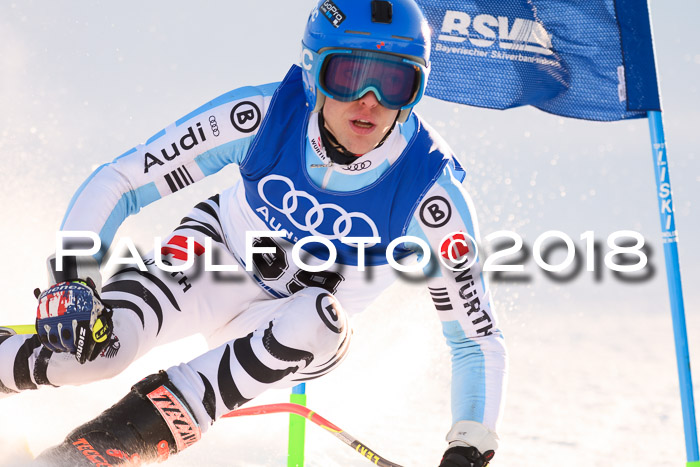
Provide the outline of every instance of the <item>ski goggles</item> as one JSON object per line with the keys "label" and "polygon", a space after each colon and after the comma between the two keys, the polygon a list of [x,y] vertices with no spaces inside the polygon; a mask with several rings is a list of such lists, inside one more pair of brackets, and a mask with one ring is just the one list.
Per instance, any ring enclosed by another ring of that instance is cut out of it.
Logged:
{"label": "ski goggles", "polygon": [[422,96],[425,82],[425,67],[404,57],[378,52],[336,49],[328,51],[321,55],[322,64],[317,81],[321,90],[329,97],[342,102],[349,102],[359,99],[371,90],[383,106],[393,110],[408,108],[416,104]]}

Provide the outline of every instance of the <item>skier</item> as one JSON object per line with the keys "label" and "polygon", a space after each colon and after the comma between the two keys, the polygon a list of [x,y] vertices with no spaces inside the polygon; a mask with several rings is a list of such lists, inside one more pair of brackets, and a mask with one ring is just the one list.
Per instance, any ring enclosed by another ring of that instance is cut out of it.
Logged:
{"label": "skier", "polygon": [[[214,421],[269,389],[289,387],[327,374],[345,358],[352,333],[348,316],[363,310],[399,276],[394,266],[409,257],[427,257],[420,239],[433,251],[424,269],[427,285],[452,353],[452,418],[441,467],[487,466],[498,446],[496,426],[501,413],[506,367],[505,348],[476,252],[465,234],[479,238],[471,201],[461,184],[465,174],[445,141],[411,110],[422,98],[429,72],[430,30],[414,0],[323,0],[311,11],[302,42],[301,62],[279,83],[237,89],[212,100],[121,156],[97,169],[73,196],[61,230],[98,232],[103,247],[92,256],[81,256],[79,242],[64,245],[75,255],[48,260],[52,286],[38,296],[37,335],[0,337],[0,396],[43,386],[75,385],[112,377],[155,346],[201,332],[212,348],[197,358],[144,378],[120,401],[68,435],[64,442],[38,457],[51,465],[112,465],[163,460],[195,443]],[[200,203],[143,263],[122,268],[102,285],[99,265],[122,220],[146,205],[211,175],[230,163],[238,165],[241,177],[232,187]],[[219,265],[240,267],[233,281],[205,268],[213,257]]]}

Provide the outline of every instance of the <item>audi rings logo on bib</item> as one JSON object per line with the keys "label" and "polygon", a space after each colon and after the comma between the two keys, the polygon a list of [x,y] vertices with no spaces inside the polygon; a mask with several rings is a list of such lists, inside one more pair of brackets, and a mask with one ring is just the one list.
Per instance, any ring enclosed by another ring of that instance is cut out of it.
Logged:
{"label": "audi rings logo on bib", "polygon": [[[344,237],[379,237],[378,229],[373,220],[363,212],[348,212],[342,207],[332,203],[321,203],[313,196],[302,190],[297,190],[291,180],[283,176],[277,175],[268,175],[261,180],[258,185],[258,193],[262,200],[273,209],[283,214],[290,223],[297,229],[315,236],[323,237],[332,240],[338,240]],[[367,244],[368,248],[376,244]]]}
{"label": "audi rings logo on bib", "polygon": [[250,101],[243,101],[234,106],[230,114],[230,119],[233,126],[239,131],[243,133],[249,133],[255,131],[261,123],[261,112],[258,106],[254,103]]}
{"label": "audi rings logo on bib", "polygon": [[351,164],[345,167],[342,167],[343,170],[355,172],[362,171],[370,168],[372,164],[371,160],[367,160],[360,162]]}

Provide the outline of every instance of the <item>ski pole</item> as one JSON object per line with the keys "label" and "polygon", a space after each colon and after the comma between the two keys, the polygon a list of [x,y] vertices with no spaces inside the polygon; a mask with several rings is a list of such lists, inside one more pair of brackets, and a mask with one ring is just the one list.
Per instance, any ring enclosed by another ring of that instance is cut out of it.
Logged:
{"label": "ski pole", "polygon": [[358,440],[317,413],[305,407],[298,404],[288,403],[278,403],[237,409],[224,415],[225,418],[242,416],[266,414],[277,413],[291,413],[299,415],[321,427],[332,434],[371,462],[381,467],[401,467],[400,465],[392,462],[379,455],[374,451]]}
{"label": "ski pole", "polygon": [[29,325],[14,325],[0,326],[0,336],[12,335],[19,334],[36,334],[36,329],[34,323]]}

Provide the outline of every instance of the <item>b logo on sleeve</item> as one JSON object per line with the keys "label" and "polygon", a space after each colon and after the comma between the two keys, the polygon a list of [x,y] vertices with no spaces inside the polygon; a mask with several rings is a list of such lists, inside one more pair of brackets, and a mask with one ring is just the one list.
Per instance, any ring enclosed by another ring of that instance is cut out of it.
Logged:
{"label": "b logo on sleeve", "polygon": [[243,101],[234,106],[230,115],[230,119],[233,126],[239,131],[243,133],[249,133],[255,131],[258,127],[261,121],[261,111],[257,105],[250,101]]}
{"label": "b logo on sleeve", "polygon": [[440,196],[434,196],[425,200],[422,205],[420,211],[420,217],[422,222],[427,226],[433,228],[438,228],[447,224],[451,218],[451,207],[447,200]]}

